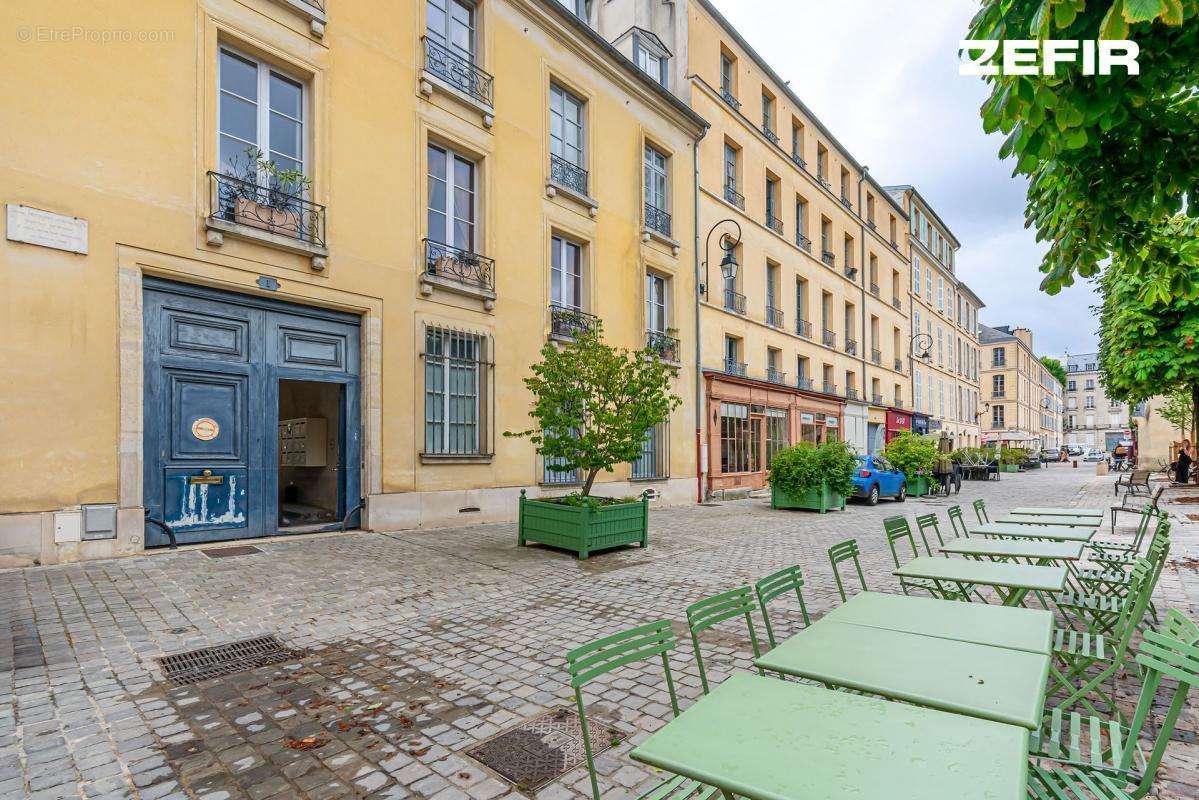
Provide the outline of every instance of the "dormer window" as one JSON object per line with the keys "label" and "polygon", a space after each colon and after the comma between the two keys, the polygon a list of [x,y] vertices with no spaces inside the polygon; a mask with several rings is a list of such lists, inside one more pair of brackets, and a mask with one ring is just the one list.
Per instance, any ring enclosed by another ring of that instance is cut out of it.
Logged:
{"label": "dormer window", "polygon": [[588,0],[557,0],[561,5],[569,10],[578,17],[584,21],[588,21],[587,5],[588,7]]}
{"label": "dormer window", "polygon": [[658,37],[650,32],[638,29],[633,31],[633,59],[637,66],[655,81],[663,86],[668,86],[668,68],[670,53]]}

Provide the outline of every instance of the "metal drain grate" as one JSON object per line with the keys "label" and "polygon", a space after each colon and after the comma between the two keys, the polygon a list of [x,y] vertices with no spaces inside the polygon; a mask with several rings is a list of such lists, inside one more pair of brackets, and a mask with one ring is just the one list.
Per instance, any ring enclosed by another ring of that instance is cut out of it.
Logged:
{"label": "metal drain grate", "polygon": [[210,558],[221,558],[248,555],[261,553],[262,551],[256,547],[247,545],[248,546],[237,546],[202,550],[203,553]]}
{"label": "metal drain grate", "polygon": [[304,655],[301,651],[286,649],[275,636],[265,636],[162,657],[158,661],[169,681],[176,685],[186,685],[263,666],[296,660]]}
{"label": "metal drain grate", "polygon": [[[582,732],[577,711],[561,707],[531,719],[466,751],[467,755],[494,771],[524,791],[536,790],[569,771],[586,763]],[[613,729],[592,722],[589,726],[594,755],[598,755],[619,743],[624,737]]]}

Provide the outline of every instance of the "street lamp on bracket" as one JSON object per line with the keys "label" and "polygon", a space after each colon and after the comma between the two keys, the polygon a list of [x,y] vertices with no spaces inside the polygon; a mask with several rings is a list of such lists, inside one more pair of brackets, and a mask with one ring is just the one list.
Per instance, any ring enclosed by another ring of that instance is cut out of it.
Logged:
{"label": "street lamp on bracket", "polygon": [[700,288],[700,292],[706,299],[709,295],[710,281],[710,251],[712,235],[723,225],[732,225],[736,230],[735,236],[727,231],[722,234],[719,244],[724,253],[720,264],[721,276],[727,282],[735,279],[739,266],[735,256],[735,248],[740,244],[742,235],[742,228],[736,220],[729,218],[715,223],[708,233],[705,248],[704,273],[704,281]]}
{"label": "street lamp on bracket", "polygon": [[931,335],[926,333],[917,333],[911,337],[909,344],[910,358],[917,359],[928,362],[931,358],[931,351],[933,340]]}

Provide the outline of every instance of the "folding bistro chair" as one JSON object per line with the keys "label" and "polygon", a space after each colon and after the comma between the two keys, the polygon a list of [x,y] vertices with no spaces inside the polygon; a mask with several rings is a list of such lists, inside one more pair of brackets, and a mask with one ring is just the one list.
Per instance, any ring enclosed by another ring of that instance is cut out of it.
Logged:
{"label": "folding bistro chair", "polygon": [[845,590],[839,571],[838,565],[844,562],[852,560],[863,592],[868,590],[861,567],[859,558],[860,552],[856,540],[850,539],[834,545],[828,549],[828,554],[839,593],[843,603],[848,599]]}
{"label": "folding bistro chair", "polygon": [[[755,610],[753,597],[748,585],[701,600],[687,607],[686,611],[688,623],[704,695],[710,691],[698,636],[703,631],[723,621],[743,616],[746,621],[755,658],[761,657],[761,653],[752,617]],[[758,668],[759,674],[765,674],[762,669]]]}
{"label": "folding bistro chair", "polygon": [[927,554],[930,556],[935,555],[931,550],[927,534],[929,530],[933,531],[939,543],[939,548],[945,546],[945,541],[939,529],[939,521],[935,512],[916,516],[916,522]]}
{"label": "folding bistro chair", "polygon": [[961,538],[969,538],[969,533],[966,525],[963,519],[961,505],[954,505],[949,508],[947,513],[951,523],[951,527],[956,537]]}
{"label": "folding bistro chair", "polygon": [[[1137,498],[1126,495],[1121,504],[1110,507],[1112,533],[1114,534],[1116,530],[1117,515],[1122,512],[1135,513],[1140,513],[1147,507],[1143,505],[1138,505],[1131,501]],[[1156,489],[1153,493],[1148,506],[1156,513],[1159,509],[1160,499],[1167,485],[1163,484]]]}
{"label": "folding bistro chair", "polygon": [[798,601],[804,627],[808,627],[811,623],[801,590],[804,585],[804,580],[799,566],[791,566],[763,578],[755,584],[755,591],[764,621],[769,643],[772,649],[777,643],[767,607],[770,602],[793,590]]}
{"label": "folding bistro chair", "polygon": [[[884,527],[886,539],[897,570],[902,566],[896,545],[906,540],[912,552],[912,558],[919,557],[919,552],[914,540],[913,534],[906,518],[899,515],[884,519]],[[900,587],[905,594],[910,594],[910,589],[917,589],[928,592],[935,597],[939,597],[943,594],[931,580],[908,578],[900,576]]]}
{"label": "folding bistro chair", "polygon": [[984,500],[980,499],[973,501],[972,506],[980,524],[987,524],[990,522]]}
{"label": "folding bistro chair", "polygon": [[[571,684],[574,690],[593,796],[593,800],[601,800],[591,740],[582,693],[583,687],[593,680],[620,667],[661,657],[672,711],[676,717],[680,712],[668,656],[677,644],[669,620],[660,620],[612,635],[570,651],[566,657]],[[680,776],[674,776],[661,781],[642,795],[640,800],[709,800],[717,794],[717,789]]]}

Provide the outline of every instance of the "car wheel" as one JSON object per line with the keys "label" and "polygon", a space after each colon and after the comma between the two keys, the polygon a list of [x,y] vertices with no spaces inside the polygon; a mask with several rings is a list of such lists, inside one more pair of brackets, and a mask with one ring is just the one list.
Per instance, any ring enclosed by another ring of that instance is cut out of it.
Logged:
{"label": "car wheel", "polygon": [[877,505],[880,495],[878,484],[874,484],[871,489],[867,499],[867,504],[871,506]]}
{"label": "car wheel", "polygon": [[896,502],[903,502],[906,500],[907,490],[906,483],[902,483],[900,487],[899,491],[894,498]]}

